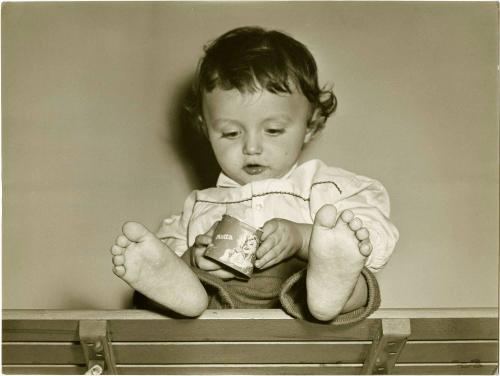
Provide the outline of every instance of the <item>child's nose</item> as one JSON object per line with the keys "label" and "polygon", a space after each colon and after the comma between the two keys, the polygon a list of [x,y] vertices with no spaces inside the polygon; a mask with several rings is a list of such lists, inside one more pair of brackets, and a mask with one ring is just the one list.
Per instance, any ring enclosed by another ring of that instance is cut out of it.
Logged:
{"label": "child's nose", "polygon": [[262,153],[262,143],[259,136],[257,135],[251,134],[247,134],[244,141],[243,153],[247,155],[251,155],[260,154]]}

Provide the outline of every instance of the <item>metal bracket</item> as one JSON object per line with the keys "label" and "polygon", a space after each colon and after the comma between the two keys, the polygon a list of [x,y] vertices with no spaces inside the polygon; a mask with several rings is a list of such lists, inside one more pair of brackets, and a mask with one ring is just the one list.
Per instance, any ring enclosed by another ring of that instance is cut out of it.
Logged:
{"label": "metal bracket", "polygon": [[394,367],[397,360],[403,349],[407,339],[411,333],[410,319],[382,319],[381,326],[377,332],[370,349],[362,369],[361,374],[390,374]]}
{"label": "metal bracket", "polygon": [[94,375],[103,373],[110,374],[117,374],[111,343],[107,328],[107,321],[103,320],[81,320],[79,323],[79,336],[88,369],[87,374],[94,374]]}

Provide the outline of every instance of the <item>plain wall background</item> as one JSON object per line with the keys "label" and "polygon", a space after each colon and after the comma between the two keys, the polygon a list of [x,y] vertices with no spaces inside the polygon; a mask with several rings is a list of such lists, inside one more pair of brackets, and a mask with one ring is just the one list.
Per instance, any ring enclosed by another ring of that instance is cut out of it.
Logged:
{"label": "plain wall background", "polygon": [[317,58],[321,84],[333,84],[340,105],[322,134],[307,149],[303,159],[314,158],[382,181],[392,197],[392,219],[402,235],[392,260],[379,275],[384,307],[468,307],[497,306],[498,294],[498,3],[485,3],[362,3],[328,2],[188,3],[2,3],[3,265],[3,308],[64,308],[107,309],[127,307],[132,289],[112,274],[109,249],[125,220],[139,220],[155,231],[162,218],[181,210],[184,199],[192,189],[207,187],[217,175],[198,140],[187,137],[191,131],[178,119],[182,99],[205,43],[231,28],[246,25],[259,25],[285,31],[306,44]]}

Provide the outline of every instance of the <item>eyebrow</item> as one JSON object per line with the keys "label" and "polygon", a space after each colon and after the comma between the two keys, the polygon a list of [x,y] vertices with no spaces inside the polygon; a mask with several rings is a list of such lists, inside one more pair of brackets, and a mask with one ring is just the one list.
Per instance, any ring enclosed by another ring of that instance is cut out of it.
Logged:
{"label": "eyebrow", "polygon": [[[279,121],[292,122],[292,118],[287,114],[283,113],[282,114],[278,114],[269,116],[263,119],[260,123],[263,124],[274,121]],[[232,125],[243,126],[243,125],[240,121],[236,119],[224,118],[218,118],[213,120],[213,124],[216,126],[222,126],[226,124]]]}
{"label": "eyebrow", "polygon": [[293,119],[287,114],[283,113],[284,114],[279,114],[270,116],[264,119],[263,120],[262,122],[274,121],[278,120],[279,121],[283,120],[289,122]]}
{"label": "eyebrow", "polygon": [[222,126],[226,124],[235,125],[241,125],[241,124],[238,120],[232,119],[223,118],[220,118],[213,120],[214,125],[217,126]]}

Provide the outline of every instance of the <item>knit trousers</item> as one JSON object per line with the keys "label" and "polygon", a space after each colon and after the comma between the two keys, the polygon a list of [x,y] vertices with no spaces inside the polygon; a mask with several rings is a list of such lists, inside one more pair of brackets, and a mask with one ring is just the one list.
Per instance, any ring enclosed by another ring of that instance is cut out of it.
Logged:
{"label": "knit trousers", "polygon": [[[256,271],[248,281],[244,281],[236,279],[225,281],[196,268],[192,268],[203,284],[210,298],[208,309],[269,308],[281,308],[292,317],[309,321],[317,321],[310,313],[307,306],[306,276],[307,270],[305,262],[294,259],[290,259],[263,271]],[[361,272],[368,286],[368,300],[366,305],[355,310],[341,314],[328,323],[332,325],[348,325],[361,321],[377,310],[380,304],[380,293],[376,278],[367,268],[363,268]]]}

